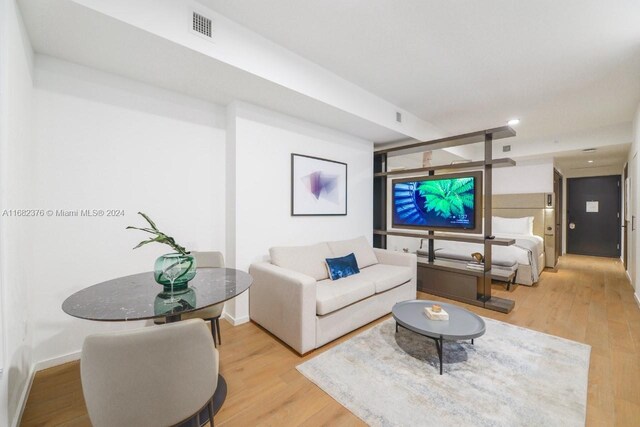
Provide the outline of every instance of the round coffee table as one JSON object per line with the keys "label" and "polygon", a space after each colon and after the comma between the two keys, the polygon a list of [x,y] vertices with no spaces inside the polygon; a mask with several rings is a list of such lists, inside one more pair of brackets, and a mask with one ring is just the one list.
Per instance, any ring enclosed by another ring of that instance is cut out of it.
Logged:
{"label": "round coffee table", "polygon": [[[395,304],[392,310],[392,314],[396,322],[396,332],[398,332],[398,325],[420,335],[433,339],[435,342],[440,364],[440,376],[443,372],[443,348],[444,340],[458,341],[459,340],[470,340],[473,345],[474,339],[483,335],[486,329],[484,320],[477,315],[463,308],[451,304],[426,300],[411,300]],[[449,315],[449,320],[430,320],[424,312],[425,307],[429,307],[435,304],[440,305]]]}

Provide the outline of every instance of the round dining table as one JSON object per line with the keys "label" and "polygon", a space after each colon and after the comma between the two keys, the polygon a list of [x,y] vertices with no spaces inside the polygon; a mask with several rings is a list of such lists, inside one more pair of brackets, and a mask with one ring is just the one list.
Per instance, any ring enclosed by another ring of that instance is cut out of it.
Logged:
{"label": "round dining table", "polygon": [[[163,286],[156,283],[153,272],[141,273],[109,280],[83,289],[69,296],[62,304],[62,309],[65,313],[78,318],[96,321],[133,321],[160,318],[164,318],[167,323],[181,320],[182,314],[197,310],[221,303],[233,298],[248,290],[254,279],[246,272],[230,268],[198,268],[196,276],[190,281],[186,289],[165,293]],[[214,396],[214,413],[218,412],[227,396],[227,385],[223,376],[219,374],[217,387]],[[208,420],[206,408],[201,414],[201,421],[205,424]]]}

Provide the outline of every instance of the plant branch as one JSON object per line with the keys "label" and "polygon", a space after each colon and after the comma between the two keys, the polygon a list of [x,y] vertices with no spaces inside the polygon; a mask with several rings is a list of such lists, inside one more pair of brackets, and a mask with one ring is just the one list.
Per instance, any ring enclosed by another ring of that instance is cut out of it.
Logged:
{"label": "plant branch", "polygon": [[126,227],[126,229],[133,229],[146,232],[156,236],[143,241],[132,249],[136,249],[146,244],[155,242],[168,245],[177,252],[183,255],[187,255],[188,253],[185,248],[176,243],[174,238],[163,233],[159,230],[154,222],[145,214],[141,212],[138,212],[149,224],[152,228],[143,228],[131,226]]}

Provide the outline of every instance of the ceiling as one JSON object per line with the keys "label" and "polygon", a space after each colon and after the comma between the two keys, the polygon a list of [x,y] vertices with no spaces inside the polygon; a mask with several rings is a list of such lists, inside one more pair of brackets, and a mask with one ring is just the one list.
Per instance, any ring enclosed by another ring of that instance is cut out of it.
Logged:
{"label": "ceiling", "polygon": [[563,153],[555,156],[555,163],[557,167],[565,173],[606,168],[614,168],[621,171],[624,165],[627,161],[630,144],[621,144],[612,146],[598,148],[597,151],[588,153],[581,150],[575,150]]}
{"label": "ceiling", "polygon": [[[616,145],[631,142],[631,119],[640,99],[640,0],[578,0],[519,2],[500,0],[441,2],[434,0],[352,0],[348,1],[308,0],[198,0],[201,4],[225,16],[294,53],[413,114],[449,135],[504,125],[509,118],[518,117],[522,122],[515,128],[519,136],[511,139],[513,157],[568,151],[589,146]],[[68,0],[20,0],[21,9],[35,51],[220,104],[242,100],[376,142],[387,142],[405,138],[402,133],[224,62]]]}
{"label": "ceiling", "polygon": [[311,0],[198,0],[203,4],[258,33],[432,123],[449,134],[458,133],[502,125],[514,116],[520,118],[517,141],[553,139],[558,136],[630,121],[640,99],[640,0],[603,1],[599,0],[539,0],[527,2],[508,0],[460,0],[452,3],[435,0],[359,0],[341,1]]}
{"label": "ceiling", "polygon": [[243,101],[363,138],[370,141],[393,141],[407,136],[317,100],[255,75],[122,21],[103,14],[70,0],[20,0],[19,5],[32,46],[35,52],[121,76],[192,97],[223,105],[236,101]]}

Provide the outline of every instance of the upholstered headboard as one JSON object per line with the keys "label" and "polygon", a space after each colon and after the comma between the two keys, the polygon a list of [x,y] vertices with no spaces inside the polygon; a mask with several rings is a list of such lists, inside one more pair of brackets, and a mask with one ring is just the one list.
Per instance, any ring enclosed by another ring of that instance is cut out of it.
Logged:
{"label": "upholstered headboard", "polygon": [[544,238],[546,222],[545,193],[533,193],[531,194],[518,194],[494,195],[492,199],[493,216],[512,218],[517,218],[530,216],[534,217],[533,230],[534,235]]}
{"label": "upholstered headboard", "polygon": [[[555,263],[555,207],[547,205],[549,193],[533,193],[529,194],[515,194],[493,195],[492,200],[492,208],[493,216],[512,218],[517,218],[530,216],[534,217],[533,234],[541,237],[545,240],[546,263],[547,266],[553,267]],[[550,197],[552,202],[554,197]]]}

